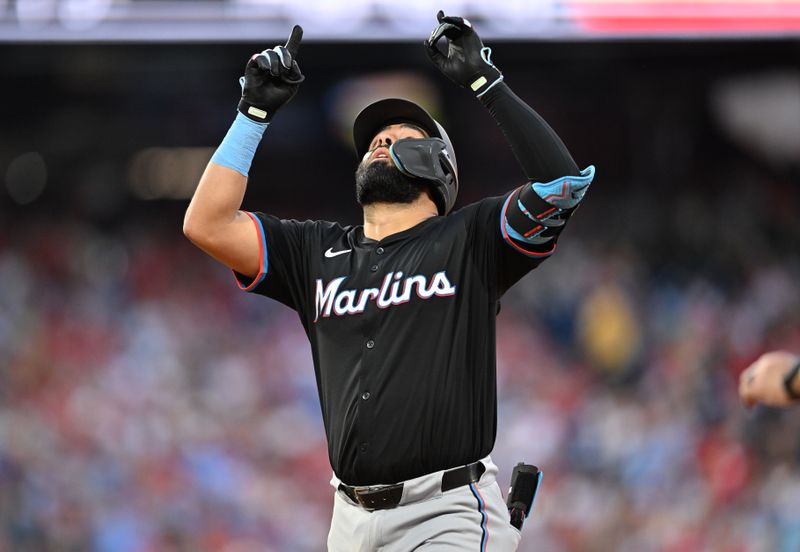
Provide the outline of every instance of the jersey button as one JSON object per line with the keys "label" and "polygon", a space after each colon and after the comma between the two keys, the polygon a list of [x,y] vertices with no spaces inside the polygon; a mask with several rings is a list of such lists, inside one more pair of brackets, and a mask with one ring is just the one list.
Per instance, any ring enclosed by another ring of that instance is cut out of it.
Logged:
{"label": "jersey button", "polygon": [[376,272],[378,269],[379,268],[378,265],[372,265],[370,268],[370,269],[372,272]]}
{"label": "jersey button", "polygon": [[382,255],[384,253],[384,249],[383,247],[379,247],[376,249],[376,253],[379,255]]}
{"label": "jersey button", "polygon": [[362,443],[360,446],[360,450],[363,454],[364,453],[366,452],[368,448],[368,444],[366,443]]}
{"label": "jersey button", "polygon": [[368,391],[363,393],[362,392],[361,399],[365,401],[369,399],[371,395]]}
{"label": "jersey button", "polygon": [[368,340],[366,343],[366,347],[369,349],[370,349],[374,348],[375,344],[376,343],[372,340]]}

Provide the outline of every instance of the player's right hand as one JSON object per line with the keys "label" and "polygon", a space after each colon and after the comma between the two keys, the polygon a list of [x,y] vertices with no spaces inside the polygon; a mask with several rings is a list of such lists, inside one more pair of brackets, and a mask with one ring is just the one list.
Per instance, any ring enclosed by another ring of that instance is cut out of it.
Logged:
{"label": "player's right hand", "polygon": [[242,89],[242,96],[238,107],[239,111],[249,118],[257,122],[269,122],[279,108],[290,101],[297,92],[299,85],[305,78],[301,72],[296,59],[303,33],[302,27],[295,25],[285,46],[276,46],[253,55],[247,63],[244,76],[239,79]]}

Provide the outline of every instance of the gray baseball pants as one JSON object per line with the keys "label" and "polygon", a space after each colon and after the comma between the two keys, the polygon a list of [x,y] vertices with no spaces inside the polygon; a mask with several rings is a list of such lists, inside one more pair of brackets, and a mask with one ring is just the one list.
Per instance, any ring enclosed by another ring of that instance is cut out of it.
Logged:
{"label": "gray baseball pants", "polygon": [[[327,543],[329,552],[409,552],[413,551],[436,552],[512,552],[516,550],[521,538],[520,532],[509,523],[509,514],[496,479],[497,467],[487,456],[482,461],[487,468],[478,482],[453,489],[443,493],[441,489],[442,471],[429,474],[404,482],[402,497],[398,506],[392,509],[369,511],[353,501],[342,491],[335,491],[333,516]],[[330,483],[336,490],[341,481],[334,475]]]}

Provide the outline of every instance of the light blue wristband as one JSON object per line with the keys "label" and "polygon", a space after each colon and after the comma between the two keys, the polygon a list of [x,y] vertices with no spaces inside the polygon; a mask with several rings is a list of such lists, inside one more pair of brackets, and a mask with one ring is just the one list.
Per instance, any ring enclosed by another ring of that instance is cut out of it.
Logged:
{"label": "light blue wristband", "polygon": [[232,169],[247,177],[254,156],[263,134],[269,123],[259,123],[252,120],[237,111],[237,115],[232,125],[211,159],[215,163]]}

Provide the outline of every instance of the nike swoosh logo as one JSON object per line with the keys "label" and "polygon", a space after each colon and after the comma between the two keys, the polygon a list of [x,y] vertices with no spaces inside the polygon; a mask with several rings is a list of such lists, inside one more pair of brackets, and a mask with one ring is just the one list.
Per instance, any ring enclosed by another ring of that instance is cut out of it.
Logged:
{"label": "nike swoosh logo", "polygon": [[324,252],[325,257],[327,258],[331,258],[353,251],[350,249],[333,252],[332,247],[330,248]]}

